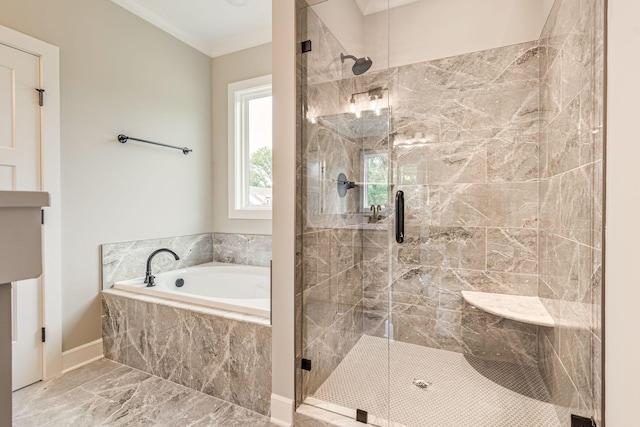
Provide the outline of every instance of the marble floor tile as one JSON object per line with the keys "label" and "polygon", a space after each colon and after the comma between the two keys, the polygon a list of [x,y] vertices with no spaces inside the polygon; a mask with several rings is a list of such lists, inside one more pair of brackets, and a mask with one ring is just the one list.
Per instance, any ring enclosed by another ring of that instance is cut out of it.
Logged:
{"label": "marble floor tile", "polygon": [[244,408],[106,359],[102,359],[49,381],[40,382],[13,393],[14,427],[42,427],[145,426],[198,427],[215,426],[253,426],[264,427],[273,426],[266,417]]}

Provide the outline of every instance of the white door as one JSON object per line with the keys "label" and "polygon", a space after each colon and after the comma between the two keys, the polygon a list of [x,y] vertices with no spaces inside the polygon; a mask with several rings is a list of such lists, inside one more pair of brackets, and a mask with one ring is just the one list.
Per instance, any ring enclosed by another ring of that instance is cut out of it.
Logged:
{"label": "white door", "polygon": [[[40,57],[0,44],[0,190],[40,191],[42,187],[41,182],[41,120],[38,91],[40,78]],[[41,335],[42,320],[41,316],[42,292],[40,278],[12,283],[13,314],[12,320],[13,342],[13,391],[42,379],[42,364],[43,350]]]}

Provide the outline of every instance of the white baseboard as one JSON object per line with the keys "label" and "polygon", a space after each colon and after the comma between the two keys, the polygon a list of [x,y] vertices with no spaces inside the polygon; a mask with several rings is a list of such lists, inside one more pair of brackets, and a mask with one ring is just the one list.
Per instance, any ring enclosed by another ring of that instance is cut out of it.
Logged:
{"label": "white baseboard", "polygon": [[62,353],[62,374],[68,372],[100,359],[104,357],[103,350],[103,343],[102,339],[98,339],[98,340],[82,345]]}
{"label": "white baseboard", "polygon": [[284,427],[289,427],[293,425],[294,418],[295,403],[293,400],[276,394],[271,394],[271,423]]}

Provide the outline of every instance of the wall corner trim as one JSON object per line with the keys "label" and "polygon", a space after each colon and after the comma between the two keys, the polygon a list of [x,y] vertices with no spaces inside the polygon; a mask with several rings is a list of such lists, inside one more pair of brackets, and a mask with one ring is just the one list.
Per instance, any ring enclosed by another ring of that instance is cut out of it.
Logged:
{"label": "wall corner trim", "polygon": [[279,426],[288,427],[293,425],[294,407],[294,400],[275,394],[271,394],[271,423],[275,424]]}
{"label": "wall corner trim", "polygon": [[62,353],[62,374],[66,373],[86,365],[97,360],[104,358],[103,347],[103,341],[102,338],[91,342],[71,349]]}

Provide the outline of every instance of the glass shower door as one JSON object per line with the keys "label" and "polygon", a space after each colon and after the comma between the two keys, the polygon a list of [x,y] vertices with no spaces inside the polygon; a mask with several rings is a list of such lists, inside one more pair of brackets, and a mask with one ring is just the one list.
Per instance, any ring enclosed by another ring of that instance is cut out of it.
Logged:
{"label": "glass shower door", "polygon": [[[505,42],[487,43],[482,37],[497,27],[507,35],[510,23],[495,15],[473,20],[483,30],[460,37],[471,21],[454,9],[434,8],[431,1],[419,0],[388,9],[389,71],[393,103],[389,147],[391,194],[404,202],[403,231],[390,238],[389,329],[394,332],[389,343],[389,420],[408,427],[476,425],[509,427],[516,425],[554,426],[569,425],[572,415],[600,421],[601,387],[600,337],[602,180],[602,26],[604,1],[557,0],[545,8],[538,2],[543,19],[536,23],[530,15],[522,13],[523,25],[535,26],[539,40],[512,38]],[[421,28],[420,38],[408,29]]]}
{"label": "glass shower door", "polygon": [[[491,426],[538,425],[549,427],[566,425],[572,414],[599,420],[601,397],[600,326],[603,158],[602,153],[603,1],[527,2],[533,9],[521,9],[509,19],[485,2],[467,2],[477,13],[460,14],[452,3],[420,0],[390,2],[326,0],[301,8],[300,100],[299,207],[300,264],[298,302],[301,324],[297,350],[301,365],[298,401],[380,425],[390,422],[409,427],[475,425]],[[533,28],[540,39],[523,39],[514,27]]]}
{"label": "glass shower door", "polygon": [[389,207],[387,135],[389,119],[387,74],[374,72],[382,64],[354,55],[357,48],[343,45],[319,15],[338,17],[340,12],[326,15],[326,7],[342,8],[346,2],[333,0],[319,5],[318,14],[311,6],[301,10],[301,45],[306,51],[300,55],[301,104],[300,149],[300,232],[301,249],[300,285],[301,323],[299,355],[302,366],[299,401],[375,425],[382,425],[388,417],[388,306],[386,296],[388,289],[388,235]]}

